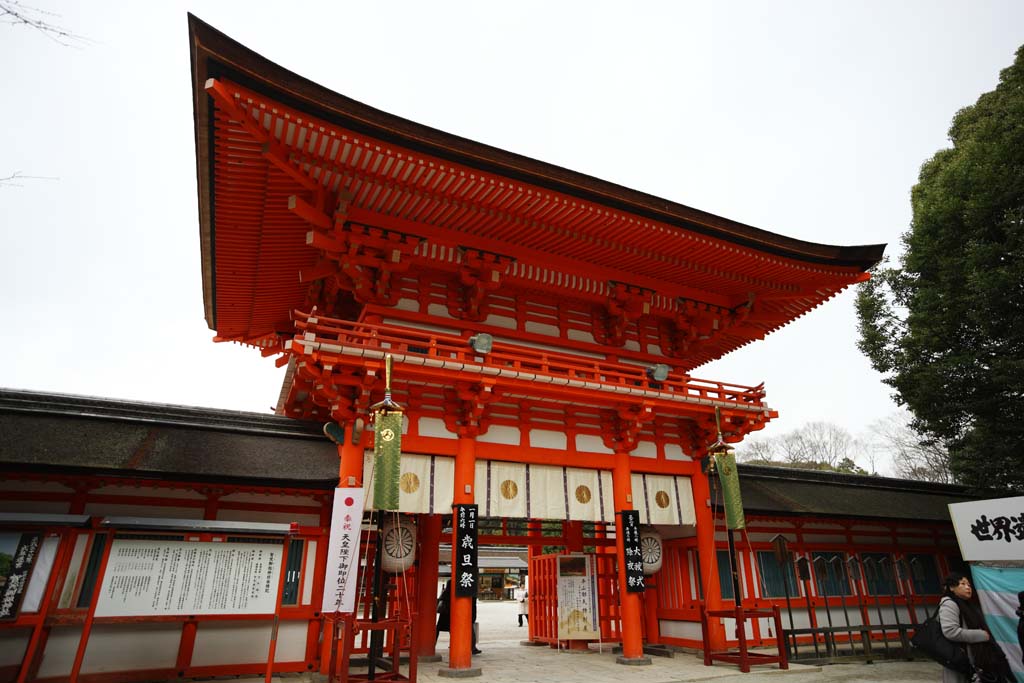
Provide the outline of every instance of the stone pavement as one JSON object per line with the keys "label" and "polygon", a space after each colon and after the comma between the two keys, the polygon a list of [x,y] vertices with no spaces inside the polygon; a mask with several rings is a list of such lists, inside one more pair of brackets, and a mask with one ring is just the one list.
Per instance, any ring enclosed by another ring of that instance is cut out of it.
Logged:
{"label": "stone pavement", "polygon": [[[764,681],[775,683],[797,683],[815,681],[840,681],[851,683],[882,681],[941,681],[941,666],[929,661],[864,663],[818,666],[791,664],[790,670],[781,670],[774,666],[755,667],[749,674],[742,674],[735,665],[721,664],[706,668],[697,654],[677,652],[673,658],[652,657],[650,666],[625,666],[616,663],[616,656],[607,645],[601,653],[596,645],[588,652],[578,654],[541,647],[522,646],[519,642],[527,639],[528,627],[517,628],[516,603],[511,602],[479,602],[478,610],[481,655],[473,656],[473,666],[481,669],[481,677],[465,679],[477,683],[658,683],[672,683],[682,681],[715,681],[719,683],[753,683]],[[419,662],[418,680],[427,683],[450,683],[453,679],[441,677],[437,671],[447,667],[448,633],[441,633],[436,652],[443,657],[441,662]]]}

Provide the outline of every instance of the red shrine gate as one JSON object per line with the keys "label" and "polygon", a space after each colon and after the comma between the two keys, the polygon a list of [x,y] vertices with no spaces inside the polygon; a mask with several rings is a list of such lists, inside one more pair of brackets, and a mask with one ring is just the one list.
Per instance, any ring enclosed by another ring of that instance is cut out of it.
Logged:
{"label": "red shrine gate", "polygon": [[[365,485],[364,455],[371,441],[362,421],[382,390],[383,358],[389,353],[395,362],[394,398],[408,409],[402,449],[425,476],[416,490],[404,490],[403,510],[419,517],[425,547],[439,541],[439,515],[458,505],[490,506],[496,516],[613,524],[622,511],[638,510],[646,524],[662,513],[692,541],[708,607],[721,604],[708,481],[699,464],[716,436],[714,411],[720,411],[725,441],[736,442],[774,417],[762,388],[693,379],[691,370],[776,330],[860,280],[881,256],[882,246],[836,247],[791,239],[432,129],[367,107],[294,75],[190,17],[204,294],[207,321],[219,340],[249,344],[288,368],[278,411],[286,416],[342,424],[339,476],[341,486]],[[643,658],[641,596],[626,590],[622,535],[614,534],[623,657]],[[449,669],[470,669],[470,598],[453,598]],[[422,654],[430,650],[434,595],[419,591],[415,628]],[[721,645],[725,630],[714,621],[710,641]],[[419,578],[429,583],[430,561]],[[649,497],[649,480],[662,486]]]}

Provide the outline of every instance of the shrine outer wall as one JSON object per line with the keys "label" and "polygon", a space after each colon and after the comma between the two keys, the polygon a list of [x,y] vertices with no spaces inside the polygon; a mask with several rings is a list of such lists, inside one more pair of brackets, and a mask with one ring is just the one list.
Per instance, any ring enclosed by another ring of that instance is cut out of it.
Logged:
{"label": "shrine outer wall", "polygon": [[[41,533],[43,550],[17,617],[0,623],[0,680],[15,680],[31,642],[35,651],[28,680],[65,680],[77,664],[83,679],[101,681],[263,673],[273,613],[240,611],[207,616],[93,616],[85,650],[79,648],[94,593],[104,584],[103,568],[97,562],[97,546],[141,533],[126,518],[193,520],[240,525],[236,531],[145,531],[144,536],[203,542],[265,540],[269,547],[289,551],[288,580],[270,601],[281,617],[275,671],[319,670],[322,666],[320,605],[332,491],[336,484],[337,450],[312,425],[269,416],[0,390],[0,534]],[[747,605],[785,605],[777,565],[773,569],[772,539],[782,533],[796,556],[809,559],[813,572],[809,581],[797,581],[792,602],[795,628],[845,613],[852,622],[922,619],[927,605],[937,601],[938,578],[960,562],[945,504],[970,499],[961,488],[881,479],[743,467],[749,530],[738,539],[740,573]],[[664,540],[664,567],[653,577],[645,601],[647,642],[700,647],[699,609],[703,593],[695,538],[686,526],[659,525]],[[816,559],[837,557],[901,559],[919,570],[897,586],[868,585],[863,578],[818,575]],[[721,578],[727,570],[724,527],[715,536]],[[884,593],[880,608],[865,610],[854,596]],[[754,623],[748,634],[759,644],[768,638],[767,624]],[[846,597],[823,597],[823,591],[856,581]],[[288,537],[266,531],[275,524],[299,524]],[[899,495],[899,511],[890,503]]]}

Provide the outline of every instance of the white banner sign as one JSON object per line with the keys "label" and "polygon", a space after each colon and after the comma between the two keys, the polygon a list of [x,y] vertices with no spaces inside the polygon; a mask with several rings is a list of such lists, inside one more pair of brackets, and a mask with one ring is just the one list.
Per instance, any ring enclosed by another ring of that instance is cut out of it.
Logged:
{"label": "white banner sign", "polygon": [[357,582],[360,553],[360,537],[362,516],[364,507],[365,491],[361,488],[335,488],[322,608],[323,613],[346,612],[353,612],[355,608]]}
{"label": "white banner sign", "polygon": [[578,555],[558,556],[558,640],[597,640],[601,637],[599,632],[596,575],[592,556]]}
{"label": "white banner sign", "polygon": [[284,541],[277,539],[270,543],[248,542],[203,542],[126,539],[114,539],[101,587],[96,616],[208,615],[215,614],[272,614],[275,610]]}
{"label": "white banner sign", "polygon": [[1024,497],[1015,497],[949,504],[950,514],[964,561],[1024,560]]}

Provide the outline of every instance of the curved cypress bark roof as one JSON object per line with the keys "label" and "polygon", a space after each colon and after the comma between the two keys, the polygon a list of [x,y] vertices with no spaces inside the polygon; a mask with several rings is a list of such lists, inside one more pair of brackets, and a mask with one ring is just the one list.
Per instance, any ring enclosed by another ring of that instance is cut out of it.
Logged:
{"label": "curved cypress bark roof", "polygon": [[[207,322],[223,336],[247,340],[271,333],[293,308],[301,305],[305,291],[295,273],[316,265],[316,251],[288,236],[305,233],[304,222],[271,201],[254,206],[259,216],[234,210],[271,196],[280,201],[302,186],[303,172],[315,180],[304,189],[344,193],[354,187],[350,214],[368,222],[379,216],[437,243],[516,246],[529,255],[552,256],[571,273],[582,263],[607,280],[620,280],[656,289],[662,283],[669,300],[692,287],[695,298],[728,308],[746,303],[755,293],[772,302],[744,338],[756,339],[807,312],[850,284],[863,280],[865,271],[881,259],[885,245],[833,246],[790,238],[394,116],[322,87],[268,60],[191,15],[189,21],[195,119],[204,293]],[[430,171],[410,175],[401,171],[402,163]],[[487,216],[486,234],[471,227]],[[423,209],[403,215],[410,201]],[[463,181],[477,188],[467,195]]]}

